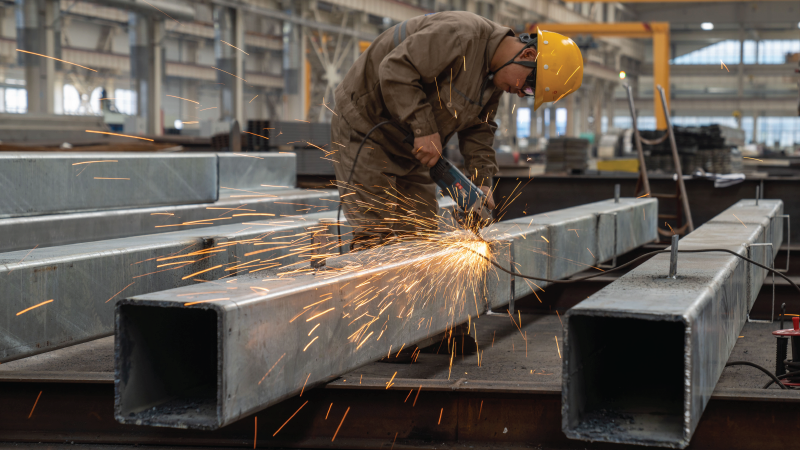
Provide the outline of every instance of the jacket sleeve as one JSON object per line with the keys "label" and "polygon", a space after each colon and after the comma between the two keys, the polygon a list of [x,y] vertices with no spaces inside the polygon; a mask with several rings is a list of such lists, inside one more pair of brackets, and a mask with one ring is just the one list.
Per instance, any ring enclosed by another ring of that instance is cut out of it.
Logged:
{"label": "jacket sleeve", "polygon": [[411,34],[384,58],[379,67],[379,79],[384,102],[392,117],[409,126],[415,137],[428,136],[439,131],[434,117],[432,105],[428,101],[422,84],[434,84],[434,79],[459,59],[463,53],[457,32],[449,27],[436,30],[424,29]]}
{"label": "jacket sleeve", "polygon": [[476,124],[458,132],[458,136],[460,151],[465,160],[465,164],[468,174],[475,184],[479,186],[491,186],[493,177],[498,171],[493,143],[497,125],[494,120],[502,91],[496,89],[481,113]]}

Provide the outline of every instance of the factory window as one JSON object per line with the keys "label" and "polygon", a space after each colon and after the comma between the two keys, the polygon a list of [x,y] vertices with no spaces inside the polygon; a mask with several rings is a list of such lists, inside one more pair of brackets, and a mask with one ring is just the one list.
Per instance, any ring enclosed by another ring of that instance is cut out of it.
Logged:
{"label": "factory window", "polygon": [[740,44],[738,40],[725,40],[688,53],[672,59],[670,64],[683,65],[712,64],[719,64],[721,61],[727,64],[739,64]]}
{"label": "factory window", "polygon": [[27,113],[27,93],[25,88],[6,88],[4,94],[4,104],[6,113]]}
{"label": "factory window", "polygon": [[566,108],[557,108],[555,115],[555,122],[556,134],[559,136],[563,136],[566,134],[567,118],[567,112]]}
{"label": "factory window", "polygon": [[[787,62],[788,55],[800,52],[800,40],[765,40],[761,41],[745,40],[743,51],[743,59],[745,64],[783,64]],[[671,60],[671,64],[682,65],[702,64],[715,65],[721,61],[727,64],[738,64],[740,60],[740,40],[726,40],[680,56]]]}
{"label": "factory window", "polygon": [[100,98],[102,98],[102,94],[103,90],[101,87],[96,87],[92,92],[89,102],[91,106],[93,114],[102,115],[102,109],[100,103]]}
{"label": "factory window", "polygon": [[528,138],[531,133],[531,108],[519,108],[517,112],[516,122],[517,130],[517,138]]}
{"label": "factory window", "polygon": [[132,90],[122,89],[116,89],[114,97],[115,97],[114,103],[118,111],[123,114],[132,115],[137,115],[137,105],[136,92]]}
{"label": "factory window", "polygon": [[787,62],[787,55],[800,52],[800,40],[765,40],[758,42],[758,64],[783,64]]}
{"label": "factory window", "polygon": [[[778,147],[783,148],[791,147],[800,144],[800,117],[759,117],[757,120],[757,129],[756,142],[763,143],[767,146],[774,148]],[[752,122],[750,122],[750,128],[752,128]]]}

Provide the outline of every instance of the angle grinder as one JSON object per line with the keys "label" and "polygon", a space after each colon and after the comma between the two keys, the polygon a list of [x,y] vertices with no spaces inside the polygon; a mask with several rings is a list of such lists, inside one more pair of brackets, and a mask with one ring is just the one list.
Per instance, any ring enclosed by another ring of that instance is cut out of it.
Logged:
{"label": "angle grinder", "polygon": [[493,220],[491,212],[486,206],[487,196],[448,160],[442,156],[438,161],[430,170],[430,175],[436,184],[453,199],[464,216],[458,219],[464,226],[472,231],[477,235],[481,229],[490,224]]}

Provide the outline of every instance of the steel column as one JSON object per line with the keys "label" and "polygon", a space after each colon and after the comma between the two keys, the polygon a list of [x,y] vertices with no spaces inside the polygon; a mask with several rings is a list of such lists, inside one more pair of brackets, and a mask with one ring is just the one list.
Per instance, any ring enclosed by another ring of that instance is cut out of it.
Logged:
{"label": "steel column", "polygon": [[[665,254],[657,255],[567,312],[564,344],[562,429],[568,437],[575,439],[682,448],[687,446],[759,291],[766,271],[727,253],[680,253],[680,263],[676,278],[668,277],[670,258]],[[742,200],[680,240],[680,250],[726,248],[770,267],[783,238],[783,202],[779,200],[761,200],[757,207],[754,200]],[[772,249],[755,244],[772,243]]]}

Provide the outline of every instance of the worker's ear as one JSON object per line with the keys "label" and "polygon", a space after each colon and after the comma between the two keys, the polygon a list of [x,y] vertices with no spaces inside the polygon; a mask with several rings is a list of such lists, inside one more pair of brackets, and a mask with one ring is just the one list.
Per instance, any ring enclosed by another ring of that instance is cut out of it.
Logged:
{"label": "worker's ear", "polygon": [[520,56],[520,60],[521,59],[532,61],[536,61],[537,51],[535,48],[529,48],[531,47],[524,49]]}

